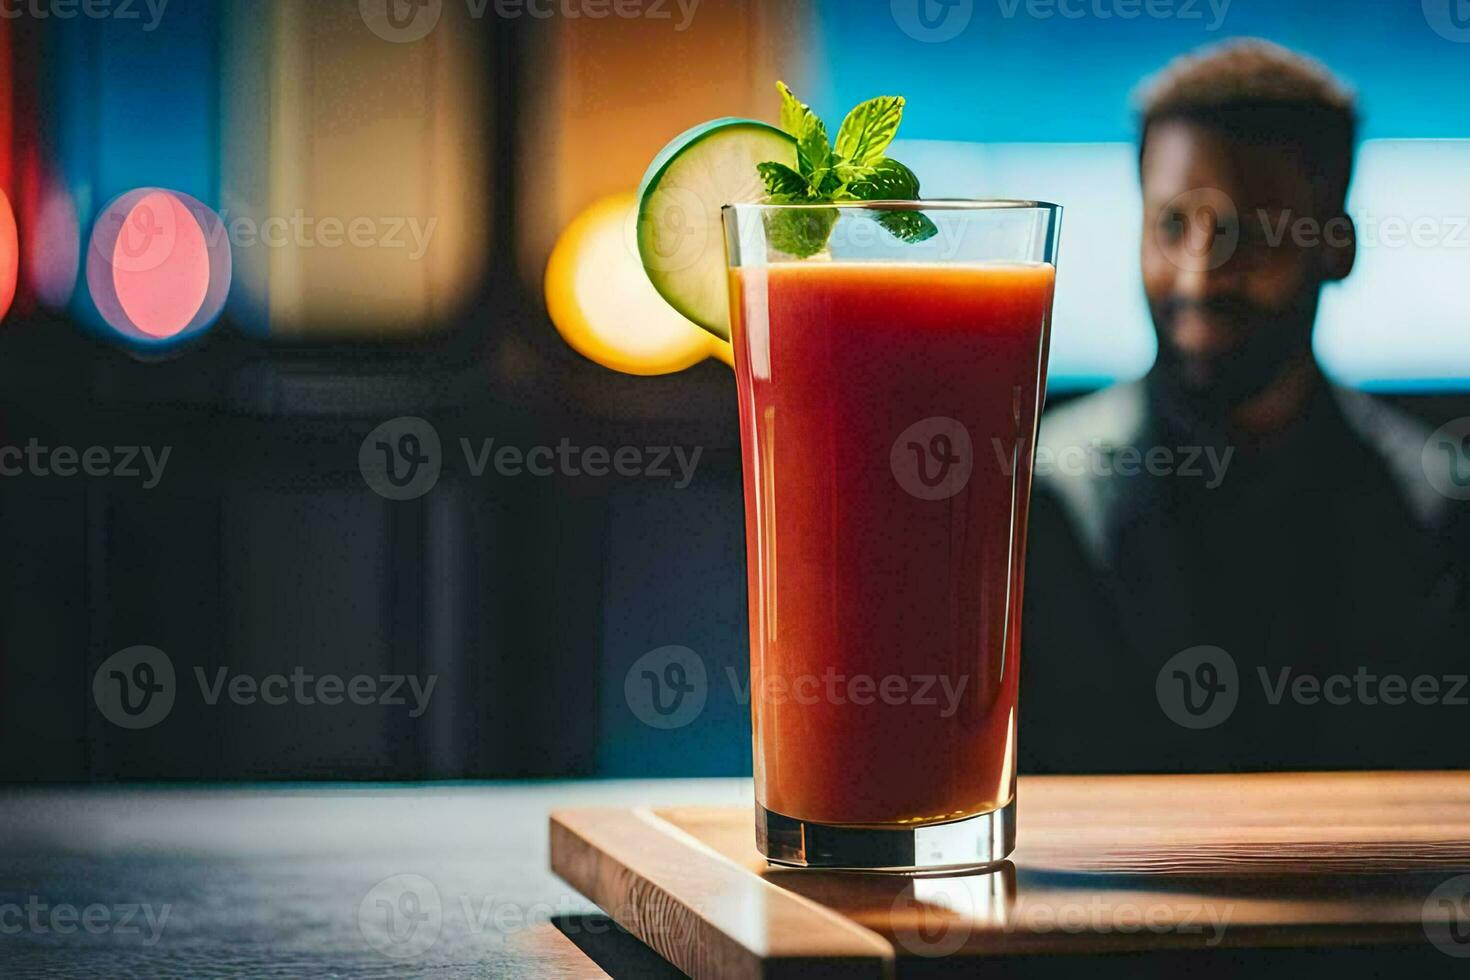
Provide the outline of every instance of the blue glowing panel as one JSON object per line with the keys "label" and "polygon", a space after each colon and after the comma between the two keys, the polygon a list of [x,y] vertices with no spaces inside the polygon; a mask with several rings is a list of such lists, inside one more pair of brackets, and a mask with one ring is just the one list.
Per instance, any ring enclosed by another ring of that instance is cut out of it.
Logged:
{"label": "blue glowing panel", "polygon": [[808,84],[811,104],[825,118],[836,118],[861,99],[884,93],[907,95],[910,103],[902,132],[909,138],[994,142],[1130,140],[1134,134],[1129,98],[1139,82],[1177,55],[1200,46],[1242,36],[1264,37],[1320,58],[1362,94],[1366,138],[1470,138],[1470,46],[1470,23],[1464,19],[1465,0],[940,0],[820,0],[816,27],[821,57]]}
{"label": "blue glowing panel", "polygon": [[1130,143],[989,145],[906,140],[896,143],[892,154],[910,165],[921,179],[924,197],[1045,199],[1065,207],[1050,364],[1052,386],[1058,390],[1141,376],[1152,364],[1157,349],[1143,296],[1139,263],[1141,203],[1138,187],[1136,152]]}
{"label": "blue glowing panel", "polygon": [[[1349,209],[1360,231],[1359,263],[1348,281],[1326,288],[1316,334],[1317,357],[1331,376],[1346,384],[1372,387],[1463,386],[1470,378],[1470,172],[1470,140],[1370,141],[1361,148]],[[1136,151],[1131,144],[1035,144],[1001,145],[900,141],[893,154],[914,166],[928,197],[1049,197],[1065,207],[1051,365],[1053,382],[1059,390],[1141,375],[1152,364],[1156,347],[1143,296],[1139,265],[1141,207],[1136,174]]]}
{"label": "blue glowing panel", "polygon": [[1362,147],[1349,209],[1359,232],[1358,264],[1349,280],[1326,291],[1315,342],[1320,361],[1335,378],[1350,384],[1405,387],[1404,382],[1460,382],[1470,380],[1470,140],[1372,141]]}
{"label": "blue glowing panel", "polygon": [[215,0],[197,0],[188,4],[169,4],[159,19],[78,18],[48,35],[46,61],[53,93],[51,122],[61,163],[71,182],[82,186],[96,205],[144,185],[168,187],[216,205],[218,178],[218,15]]}
{"label": "blue glowing panel", "polygon": [[[191,196],[216,211],[219,207],[218,14],[217,0],[198,0],[187,4],[169,4],[155,14],[139,4],[140,18],[76,18],[47,33],[44,63],[50,95],[46,125],[55,156],[52,163],[78,225],[76,239],[81,250],[87,250],[100,209],[121,195],[143,188],[164,188]],[[156,351],[173,347],[179,338],[141,339],[118,333],[99,309],[86,283],[80,280],[71,295],[71,312],[89,329],[142,350]],[[78,270],[86,267],[85,256],[79,256]]]}
{"label": "blue glowing panel", "polygon": [[865,4],[820,0],[813,44],[821,53],[802,86],[815,110],[834,123],[855,102],[884,92],[908,96],[903,152],[925,181],[924,196],[1024,196],[1056,201],[1069,207],[1064,221],[1053,372],[1059,387],[1137,375],[1151,363],[1154,346],[1137,270],[1139,200],[1131,145],[1136,136],[1131,98],[1139,83],[1181,53],[1239,36],[1261,36],[1320,58],[1358,92],[1363,118],[1364,156],[1351,207],[1412,219],[1439,216],[1441,241],[1431,245],[1365,244],[1360,267],[1348,283],[1328,290],[1318,332],[1318,355],[1335,378],[1365,386],[1455,385],[1470,380],[1470,331],[1460,310],[1470,308],[1470,253],[1453,246],[1455,215],[1469,214],[1465,142],[1470,134],[1470,34],[1466,0],[1281,0],[1271,3],[1216,0],[880,0]]}

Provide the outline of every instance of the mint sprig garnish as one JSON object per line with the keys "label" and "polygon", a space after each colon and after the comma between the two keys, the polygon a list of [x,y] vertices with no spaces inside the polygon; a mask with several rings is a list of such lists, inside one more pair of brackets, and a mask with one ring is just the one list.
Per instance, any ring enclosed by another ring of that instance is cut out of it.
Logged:
{"label": "mint sprig garnish", "polygon": [[[780,119],[781,128],[797,140],[797,170],[776,161],[756,165],[771,204],[812,204],[880,200],[919,200],[920,181],[908,167],[885,155],[899,128],[906,102],[902,97],[884,96],[863,102],[848,113],[840,128],[834,146],[822,121],[781,82],[776,83],[782,100]],[[825,249],[839,214],[835,208],[815,208],[773,214],[768,227],[773,247],[804,259]],[[917,211],[894,211],[879,215],[878,222],[899,240],[913,244],[932,238],[939,230],[927,216]]]}

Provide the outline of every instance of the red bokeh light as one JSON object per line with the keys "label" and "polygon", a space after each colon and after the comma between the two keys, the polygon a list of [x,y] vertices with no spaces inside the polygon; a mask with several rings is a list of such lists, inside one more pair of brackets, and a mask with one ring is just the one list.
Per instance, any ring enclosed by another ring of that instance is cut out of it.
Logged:
{"label": "red bokeh light", "polygon": [[190,196],[156,188],[144,188],[127,193],[104,208],[95,225],[87,262],[87,279],[93,302],[104,321],[120,333],[135,340],[156,341],[176,338],[208,327],[221,312],[232,274],[230,247],[217,214]]}

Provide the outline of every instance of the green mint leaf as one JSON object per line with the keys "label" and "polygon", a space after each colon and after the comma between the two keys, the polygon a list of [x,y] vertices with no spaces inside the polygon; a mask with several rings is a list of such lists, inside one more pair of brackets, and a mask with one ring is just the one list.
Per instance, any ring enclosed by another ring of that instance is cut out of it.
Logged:
{"label": "green mint leaf", "polygon": [[784,82],[778,81],[777,88],[781,96],[782,102],[780,118],[780,127],[792,137],[799,139],[806,130],[806,118],[813,115],[809,107],[798,100]]}
{"label": "green mint leaf", "polygon": [[786,165],[776,162],[765,162],[757,165],[757,169],[763,179],[767,193],[773,199],[804,199],[809,197],[809,185],[803,176]]}
{"label": "green mint leaf", "polygon": [[815,116],[811,116],[806,129],[798,138],[798,163],[800,171],[812,187],[819,190],[822,183],[831,170],[833,161],[827,132],[824,125]]}
{"label": "green mint leaf", "polygon": [[861,103],[849,113],[839,129],[835,149],[837,154],[856,165],[871,165],[878,162],[895,137],[901,121],[905,105],[904,98],[883,96]]}
{"label": "green mint leaf", "polygon": [[839,199],[844,182],[841,177],[839,167],[834,166],[815,176],[817,180],[816,191],[816,199],[823,201],[834,201]]}
{"label": "green mint leaf", "polygon": [[883,157],[874,164],[871,174],[848,185],[845,192],[854,200],[918,200],[920,189],[919,180],[911,170],[901,163],[891,158]]}
{"label": "green mint leaf", "polygon": [[779,251],[799,258],[807,258],[824,250],[839,215],[836,208],[802,208],[769,213],[765,216],[768,242]]}
{"label": "green mint leaf", "polygon": [[833,170],[841,185],[849,185],[866,179],[876,174],[876,168],[869,166],[862,166],[844,162],[836,165]]}
{"label": "green mint leaf", "polygon": [[877,220],[891,235],[908,244],[916,244],[932,238],[938,234],[938,228],[924,213],[916,211],[890,211],[879,216]]}
{"label": "green mint leaf", "polygon": [[[834,149],[822,120],[782,82],[776,82],[782,101],[779,125],[797,141],[797,169],[772,161],[756,165],[770,201],[776,204],[857,200],[917,200],[920,191],[919,180],[908,167],[883,155],[896,136],[906,103],[902,97],[879,97],[860,104],[849,113],[840,128]],[[824,251],[840,213],[834,208],[809,208],[771,213],[766,217],[768,238],[773,249],[803,259]],[[939,231],[928,217],[918,212],[891,212],[876,219],[893,235],[904,242],[917,243],[933,237]]]}
{"label": "green mint leaf", "polygon": [[819,191],[834,163],[829,138],[825,125],[806,104],[800,102],[783,82],[778,82],[777,87],[782,97],[781,128],[797,139],[798,163],[800,172],[814,191]]}

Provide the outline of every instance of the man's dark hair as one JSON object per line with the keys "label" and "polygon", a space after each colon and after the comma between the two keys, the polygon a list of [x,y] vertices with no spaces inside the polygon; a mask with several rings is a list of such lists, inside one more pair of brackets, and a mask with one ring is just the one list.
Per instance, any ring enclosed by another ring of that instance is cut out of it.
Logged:
{"label": "man's dark hair", "polygon": [[1355,97],[1325,66],[1314,60],[1268,41],[1247,39],[1211,46],[1175,59],[1141,87],[1137,99],[1140,115],[1140,161],[1153,125],[1177,119],[1215,128],[1237,142],[1266,145],[1287,145],[1299,148],[1310,169],[1325,209],[1342,210],[1351,178],[1357,127]]}

